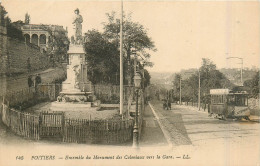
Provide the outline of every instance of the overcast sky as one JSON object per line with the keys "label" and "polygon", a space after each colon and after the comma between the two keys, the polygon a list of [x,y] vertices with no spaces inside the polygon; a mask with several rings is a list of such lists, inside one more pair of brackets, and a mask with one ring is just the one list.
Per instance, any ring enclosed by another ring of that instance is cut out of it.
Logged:
{"label": "overcast sky", "polygon": [[[130,2],[124,2],[124,9],[127,13],[131,12],[133,21],[141,23],[144,27],[148,29],[148,33],[154,41],[158,51],[152,54],[151,61],[155,64],[151,71],[166,71],[171,72],[180,71],[181,69],[196,68],[200,66],[202,57],[210,58],[216,64],[218,68],[227,67],[240,67],[241,60],[237,59],[226,60],[227,57],[239,57],[243,58],[244,67],[259,66],[260,28],[259,2],[228,2],[218,1],[220,2],[184,1],[134,1]],[[106,21],[105,13],[113,11],[120,12],[120,1],[109,1],[65,0],[2,0],[2,4],[6,9],[12,21],[23,20],[26,12],[30,14],[32,24],[53,24],[62,25],[69,28],[69,34],[72,30],[72,24],[71,24],[75,9],[79,7],[80,13],[84,18],[83,27],[83,33],[94,28],[102,30],[102,22]]]}

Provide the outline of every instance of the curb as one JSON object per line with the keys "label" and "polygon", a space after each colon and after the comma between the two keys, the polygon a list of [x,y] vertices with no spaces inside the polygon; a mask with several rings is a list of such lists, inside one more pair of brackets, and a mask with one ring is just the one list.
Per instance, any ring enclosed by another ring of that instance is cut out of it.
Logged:
{"label": "curb", "polygon": [[160,128],[161,128],[162,131],[167,142],[169,147],[172,148],[174,147],[173,142],[172,144],[171,138],[169,133],[163,126],[161,122],[159,117],[155,111],[151,103],[149,101],[148,103],[158,123]]}

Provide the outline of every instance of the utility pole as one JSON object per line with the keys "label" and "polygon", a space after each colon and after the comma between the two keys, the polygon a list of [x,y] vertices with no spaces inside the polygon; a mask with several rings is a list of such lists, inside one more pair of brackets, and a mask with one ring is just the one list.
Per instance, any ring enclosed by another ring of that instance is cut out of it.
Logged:
{"label": "utility pole", "polygon": [[241,57],[241,83],[243,86],[243,59]]}
{"label": "utility pole", "polygon": [[121,0],[121,10],[120,25],[120,115],[124,114],[123,113],[123,102],[124,104],[123,97],[123,0]]}
{"label": "utility pole", "polygon": [[180,100],[180,105],[182,105],[181,96],[182,95],[181,92],[181,74],[180,76],[180,98],[179,102]]}
{"label": "utility pole", "polygon": [[199,79],[198,82],[199,86],[198,84],[199,87],[198,88],[198,106],[200,111],[200,72],[198,68]]}

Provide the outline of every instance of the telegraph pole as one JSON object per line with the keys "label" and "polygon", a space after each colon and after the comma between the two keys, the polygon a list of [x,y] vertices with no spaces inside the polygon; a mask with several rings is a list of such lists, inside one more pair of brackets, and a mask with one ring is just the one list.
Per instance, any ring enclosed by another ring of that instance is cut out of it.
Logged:
{"label": "telegraph pole", "polygon": [[123,97],[123,0],[121,0],[121,10],[120,25],[120,113],[122,116],[123,112],[123,102],[124,104]]}
{"label": "telegraph pole", "polygon": [[198,90],[198,106],[200,111],[200,72],[198,68],[198,70],[199,74],[198,72],[199,76],[198,85],[199,83],[198,87],[199,85]]}
{"label": "telegraph pole", "polygon": [[240,61],[241,59],[241,83],[243,86],[243,59],[241,57]]}
{"label": "telegraph pole", "polygon": [[180,76],[180,101],[179,99],[180,103],[180,106],[182,104],[181,97],[182,93],[181,95],[181,74]]}

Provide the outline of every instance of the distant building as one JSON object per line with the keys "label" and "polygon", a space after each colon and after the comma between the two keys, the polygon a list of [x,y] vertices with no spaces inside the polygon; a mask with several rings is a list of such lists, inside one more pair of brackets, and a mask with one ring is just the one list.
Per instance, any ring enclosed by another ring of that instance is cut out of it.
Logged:
{"label": "distant building", "polygon": [[26,43],[31,43],[38,46],[43,50],[52,49],[52,50],[55,48],[50,48],[49,42],[53,39],[50,37],[57,31],[64,31],[66,34],[67,37],[67,28],[66,31],[63,27],[63,26],[56,25],[52,25],[34,24],[26,24],[21,27],[21,29],[24,35]]}

